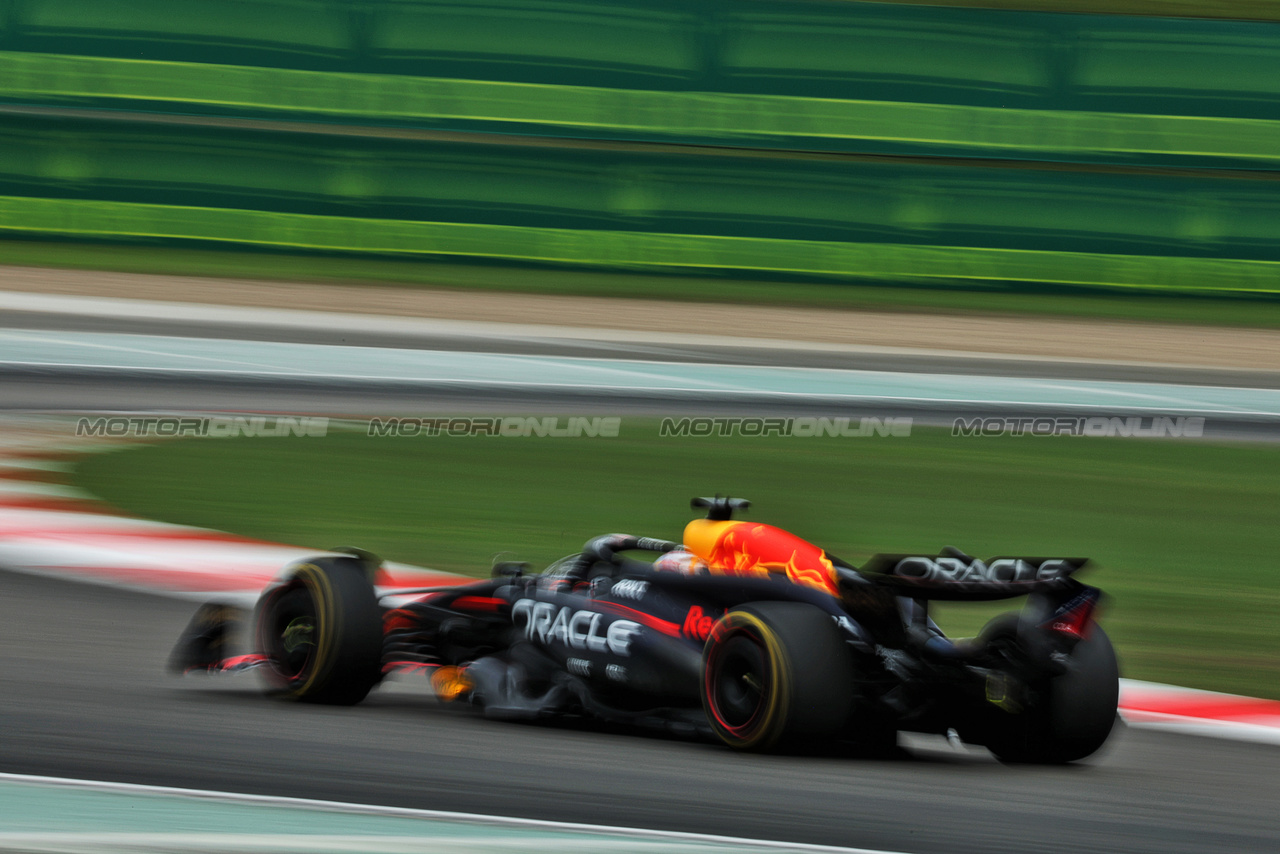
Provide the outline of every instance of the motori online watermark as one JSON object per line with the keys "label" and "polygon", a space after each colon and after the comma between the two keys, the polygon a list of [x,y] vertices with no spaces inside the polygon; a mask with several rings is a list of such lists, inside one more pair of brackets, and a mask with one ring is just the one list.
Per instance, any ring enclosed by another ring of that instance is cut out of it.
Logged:
{"label": "motori online watermark", "polygon": [[329,417],[254,416],[114,416],[82,417],[76,422],[75,436],[80,437],[211,437],[218,438],[241,437],[325,437],[328,431]]}
{"label": "motori online watermark", "polygon": [[858,418],[840,417],[686,417],[677,419],[668,417],[662,419],[659,425],[659,437],[720,437],[736,435],[751,437],[777,436],[806,438],[823,437],[868,437],[875,436],[910,437],[913,419],[911,417],[889,418],[867,417]]}
{"label": "motori online watermark", "polygon": [[372,437],[395,436],[489,436],[508,437],[593,438],[615,438],[619,436],[622,418],[617,416],[595,417],[571,416],[563,418],[556,416],[500,416],[496,417],[399,417],[370,419],[365,435]]}
{"label": "motori online watermark", "polygon": [[1103,437],[1181,438],[1202,438],[1206,419],[1199,416],[1101,416],[1025,417],[975,417],[954,419],[952,426],[952,436],[1038,435],[1061,435]]}

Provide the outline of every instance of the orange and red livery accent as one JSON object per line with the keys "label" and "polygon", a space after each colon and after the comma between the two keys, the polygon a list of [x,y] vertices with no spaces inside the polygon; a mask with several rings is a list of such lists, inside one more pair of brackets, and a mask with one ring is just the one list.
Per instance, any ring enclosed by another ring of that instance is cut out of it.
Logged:
{"label": "orange and red livery accent", "polygon": [[818,589],[833,595],[838,595],[835,567],[824,550],[786,531],[769,525],[743,521],[695,519],[686,526],[683,537],[684,545],[706,563],[711,573],[763,577],[775,573],[784,574],[791,581]]}

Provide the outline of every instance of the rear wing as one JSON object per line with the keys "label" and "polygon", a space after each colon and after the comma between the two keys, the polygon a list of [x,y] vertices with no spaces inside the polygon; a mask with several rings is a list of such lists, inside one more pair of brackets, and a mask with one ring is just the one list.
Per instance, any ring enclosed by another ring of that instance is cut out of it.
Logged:
{"label": "rear wing", "polygon": [[1034,593],[1065,592],[1077,585],[1070,577],[1089,563],[1087,558],[1000,556],[983,561],[949,549],[947,553],[934,556],[895,554],[876,554],[855,571],[865,580],[890,590],[897,595],[922,599],[968,601],[1007,599]]}

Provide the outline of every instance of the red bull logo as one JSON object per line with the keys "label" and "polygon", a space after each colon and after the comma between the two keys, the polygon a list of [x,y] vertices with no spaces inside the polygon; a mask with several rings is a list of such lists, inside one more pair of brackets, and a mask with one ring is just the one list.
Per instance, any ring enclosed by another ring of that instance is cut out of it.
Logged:
{"label": "red bull logo", "polygon": [[711,572],[732,575],[766,576],[773,573],[782,573],[793,582],[816,588],[838,596],[834,566],[822,549],[790,533],[772,526],[742,521],[717,521],[697,518],[688,524],[684,533],[684,544],[692,552],[706,562]]}
{"label": "red bull logo", "polygon": [[705,613],[701,606],[694,605],[688,612],[682,627],[682,633],[689,638],[704,641],[708,638],[714,625],[716,618]]}

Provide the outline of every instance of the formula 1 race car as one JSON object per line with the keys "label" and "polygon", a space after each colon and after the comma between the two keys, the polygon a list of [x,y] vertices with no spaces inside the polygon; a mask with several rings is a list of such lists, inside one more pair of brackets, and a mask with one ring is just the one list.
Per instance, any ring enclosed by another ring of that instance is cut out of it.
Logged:
{"label": "formula 1 race car", "polygon": [[[378,595],[373,583],[380,560],[356,548],[292,564],[260,595],[252,617],[253,653],[225,656],[237,613],[214,602],[202,607],[174,649],[173,666],[181,672],[259,669],[271,693],[286,699],[335,704],[357,704],[388,674],[425,671],[440,701],[473,705],[491,718],[532,719],[579,716],[706,733],[738,749],[886,748],[901,730],[956,735],[1007,762],[1071,762],[1095,753],[1109,737],[1117,712],[1118,672],[1112,645],[1094,618],[1101,592],[1072,578],[1086,559],[1007,556],[980,561],[950,547],[937,556],[878,554],[858,568],[783,530],[734,518],[749,502],[722,497],[692,501],[708,515],[689,523],[681,543],[616,534],[596,537],[577,553],[531,575],[524,564],[498,564],[491,579],[450,587]],[[1023,609],[993,619],[976,638],[949,640],[927,614],[931,600],[992,600],[1028,596]],[[647,562],[626,554],[639,551],[659,555]]]}

